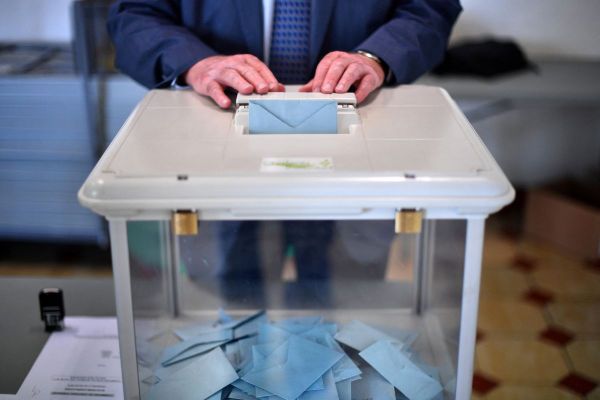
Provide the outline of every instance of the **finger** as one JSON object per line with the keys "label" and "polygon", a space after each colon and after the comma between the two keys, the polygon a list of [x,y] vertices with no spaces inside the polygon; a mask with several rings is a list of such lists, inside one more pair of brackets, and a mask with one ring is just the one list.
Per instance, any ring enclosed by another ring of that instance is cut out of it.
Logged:
{"label": "finger", "polygon": [[360,82],[355,93],[357,99],[357,103],[361,103],[362,101],[366,99],[369,94],[378,87],[377,80],[373,75],[367,74]]}
{"label": "finger", "polygon": [[315,75],[313,79],[313,85],[312,87],[313,91],[321,91],[321,85],[332,62],[344,53],[338,52],[331,52],[326,55],[319,63],[316,69]]}
{"label": "finger", "polygon": [[368,74],[368,71],[364,65],[354,62],[348,66],[344,72],[335,88],[335,92],[339,93],[343,93],[347,92],[352,85],[360,80]]}
{"label": "finger", "polygon": [[245,79],[240,74],[236,69],[226,68],[221,71],[221,73],[216,80],[220,83],[224,85],[232,88],[243,94],[250,94],[254,91],[254,86]]}
{"label": "finger", "polygon": [[280,84],[270,69],[261,61],[256,57],[251,55],[247,57],[246,62],[258,71],[263,78],[268,84],[269,90],[273,91],[277,91],[277,89]]}
{"label": "finger", "polygon": [[311,92],[313,87],[313,83],[314,79],[310,80],[310,81],[299,88],[299,92]]}
{"label": "finger", "polygon": [[350,57],[339,57],[332,62],[329,68],[321,85],[321,92],[326,93],[332,93],[334,89],[337,85],[341,76],[342,76],[346,69],[353,61]]}
{"label": "finger", "polygon": [[236,67],[236,69],[249,83],[253,85],[256,92],[260,94],[266,94],[269,90],[269,86],[268,84],[259,73],[258,71],[251,66],[247,64],[241,64]]}
{"label": "finger", "polygon": [[231,100],[225,95],[223,87],[215,80],[211,80],[207,85],[207,94],[214,100],[216,104],[225,109],[231,107]]}

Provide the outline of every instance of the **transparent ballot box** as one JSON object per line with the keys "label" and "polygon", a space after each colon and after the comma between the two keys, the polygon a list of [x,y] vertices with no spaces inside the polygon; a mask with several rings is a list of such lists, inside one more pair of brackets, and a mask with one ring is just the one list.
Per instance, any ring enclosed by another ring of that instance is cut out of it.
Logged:
{"label": "transparent ballot box", "polygon": [[293,91],[237,97],[235,110],[224,111],[190,91],[152,90],[134,111],[80,190],[80,202],[109,220],[125,399],[343,399],[470,399],[485,217],[511,202],[515,192],[460,110],[441,88],[404,86],[382,90],[358,107],[353,94],[306,94]]}

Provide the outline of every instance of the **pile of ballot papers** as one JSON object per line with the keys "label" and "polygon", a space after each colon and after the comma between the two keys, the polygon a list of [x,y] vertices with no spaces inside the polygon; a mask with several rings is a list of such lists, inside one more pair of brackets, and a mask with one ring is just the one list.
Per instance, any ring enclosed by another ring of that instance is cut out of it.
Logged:
{"label": "pile of ballot papers", "polygon": [[155,400],[174,399],[202,399],[219,400],[223,399],[302,400],[350,400],[443,399],[443,389],[436,369],[421,362],[410,346],[418,338],[415,332],[404,332],[398,337],[392,337],[359,321],[353,321],[340,327],[319,316],[299,317],[277,321],[269,321],[265,312],[261,311],[242,319],[233,319],[222,312],[218,321],[213,324],[199,324],[177,329],[173,332],[181,341],[165,348],[160,355],[158,366],[144,382],[150,386],[143,399]]}

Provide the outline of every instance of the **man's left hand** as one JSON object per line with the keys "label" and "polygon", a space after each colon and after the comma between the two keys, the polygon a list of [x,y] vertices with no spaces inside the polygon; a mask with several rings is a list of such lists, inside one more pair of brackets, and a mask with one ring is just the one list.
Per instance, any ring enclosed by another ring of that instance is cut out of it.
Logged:
{"label": "man's left hand", "polygon": [[334,93],[344,93],[348,91],[353,84],[356,88],[355,94],[358,103],[362,102],[370,93],[382,85],[384,81],[385,75],[383,67],[376,61],[366,56],[360,54],[335,51],[326,55],[318,64],[314,78],[309,82],[300,88],[300,92],[320,92],[328,94]]}

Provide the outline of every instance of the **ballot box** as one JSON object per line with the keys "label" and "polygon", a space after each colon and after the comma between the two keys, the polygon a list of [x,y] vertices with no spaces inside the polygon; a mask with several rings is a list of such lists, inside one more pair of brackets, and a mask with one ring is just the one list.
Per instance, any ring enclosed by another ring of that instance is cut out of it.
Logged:
{"label": "ballot box", "polygon": [[285,93],[239,96],[231,110],[220,110],[210,100],[187,90],[151,90],[131,115],[78,193],[80,202],[109,221],[125,399],[305,399],[470,399],[485,217],[511,202],[515,192],[465,117],[445,91],[436,87],[403,86],[381,90],[359,106],[353,94],[298,93],[293,86]]}

